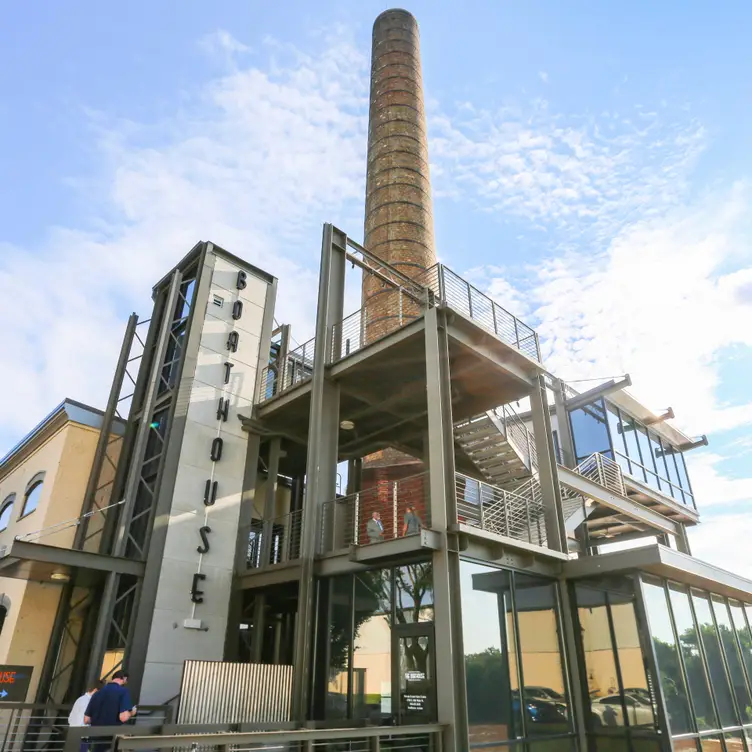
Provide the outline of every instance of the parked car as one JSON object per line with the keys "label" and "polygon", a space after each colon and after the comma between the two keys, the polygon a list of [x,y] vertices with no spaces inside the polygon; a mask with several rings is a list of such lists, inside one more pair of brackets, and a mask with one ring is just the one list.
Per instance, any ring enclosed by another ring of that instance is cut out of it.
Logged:
{"label": "parked car", "polygon": [[[594,725],[613,726],[621,726],[625,725],[622,709],[622,695],[614,694],[592,701],[591,708],[593,714],[592,719]],[[628,722],[631,727],[648,726],[653,726],[655,721],[652,705],[636,695],[624,692],[624,703],[626,707]]]}

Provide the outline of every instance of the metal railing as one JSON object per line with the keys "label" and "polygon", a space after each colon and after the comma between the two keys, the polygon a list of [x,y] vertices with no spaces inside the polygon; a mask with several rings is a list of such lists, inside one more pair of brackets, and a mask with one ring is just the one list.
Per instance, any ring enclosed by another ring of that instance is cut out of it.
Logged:
{"label": "metal railing", "polygon": [[614,461],[600,453],[594,453],[578,464],[574,471],[584,477],[621,496],[626,496],[624,481],[621,467]]}
{"label": "metal railing", "polygon": [[[353,545],[366,545],[418,533],[422,527],[430,527],[430,505],[428,501],[428,473],[420,473],[395,481],[380,480],[359,492],[324,503],[322,507],[321,530],[319,554],[337,550]],[[408,516],[411,508],[413,517]]]}
{"label": "metal railing", "polygon": [[501,426],[506,437],[514,446],[520,456],[531,471],[536,471],[538,467],[537,451],[534,437],[525,424],[512,408],[508,405],[504,405],[491,411]]}
{"label": "metal railing", "polygon": [[530,358],[540,362],[541,358],[538,335],[534,330],[468,282],[442,264],[437,264],[415,278],[432,291],[434,300],[445,304],[470,318],[488,331],[494,334],[503,341],[515,347]]}
{"label": "metal railing", "polygon": [[[302,510],[298,510],[273,519],[267,522],[256,520],[250,526],[247,555],[247,569],[254,569],[266,566],[295,560],[300,558],[302,525]],[[266,539],[266,529],[270,538]]]}
{"label": "metal railing", "polygon": [[[0,702],[0,752],[66,752],[66,741],[71,734],[78,740],[74,750],[79,751],[82,737],[91,735],[91,729],[83,728],[75,729],[68,726],[68,717],[73,705],[61,705],[30,703]],[[172,708],[168,706],[141,706],[135,719],[128,724],[128,728],[135,727],[143,727],[151,731],[172,722]],[[101,731],[105,737],[112,739],[115,733],[123,733],[123,726]]]}
{"label": "metal railing", "polygon": [[288,352],[282,363],[270,364],[262,369],[261,386],[259,401],[262,402],[283,393],[294,386],[311,378],[316,350],[316,338],[314,337],[296,348]]}
{"label": "metal railing", "polygon": [[543,547],[547,546],[543,503],[539,483],[534,478],[524,482],[513,491],[507,491],[487,483],[456,473],[455,478],[455,487],[458,515],[458,521],[500,535]]}
{"label": "metal railing", "polygon": [[410,726],[298,730],[294,731],[262,731],[239,733],[223,733],[205,734],[176,733],[168,736],[124,737],[118,739],[117,752],[129,752],[139,750],[174,750],[242,752],[266,749],[312,752],[318,750],[329,752],[378,752],[382,748],[399,752],[441,752],[443,727],[437,724]]}

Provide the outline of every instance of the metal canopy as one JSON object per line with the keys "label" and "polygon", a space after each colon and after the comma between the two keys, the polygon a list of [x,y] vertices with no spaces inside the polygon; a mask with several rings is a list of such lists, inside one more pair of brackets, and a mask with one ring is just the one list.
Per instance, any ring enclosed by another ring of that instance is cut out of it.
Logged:
{"label": "metal canopy", "polygon": [[594,577],[621,573],[642,572],[651,574],[732,598],[740,599],[747,602],[752,602],[752,581],[659,544],[573,560],[564,564],[564,575],[568,579]]}
{"label": "metal canopy", "polygon": [[65,580],[60,580],[52,577],[53,573],[71,576],[77,570],[85,581],[82,585],[89,585],[99,581],[108,573],[126,574],[139,576],[143,574],[143,563],[129,559],[23,541],[14,540],[0,559],[0,576],[31,581],[48,583],[57,581],[64,585]]}

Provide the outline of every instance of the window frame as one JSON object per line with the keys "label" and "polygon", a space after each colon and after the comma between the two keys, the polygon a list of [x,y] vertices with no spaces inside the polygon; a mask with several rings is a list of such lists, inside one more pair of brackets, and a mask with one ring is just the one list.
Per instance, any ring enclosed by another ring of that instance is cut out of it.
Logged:
{"label": "window frame", "polygon": [[[12,510],[16,500],[16,493],[14,492],[7,495],[0,506],[0,533],[1,533],[8,529],[11,523]],[[5,512],[5,510],[10,508],[10,512],[7,523],[2,527],[2,516]]]}
{"label": "window frame", "polygon": [[37,487],[44,484],[45,476],[45,472],[40,472],[33,476],[28,483],[24,492],[22,509],[18,519],[19,521],[33,514],[38,509],[39,501],[33,509],[27,511],[27,506],[30,495]]}

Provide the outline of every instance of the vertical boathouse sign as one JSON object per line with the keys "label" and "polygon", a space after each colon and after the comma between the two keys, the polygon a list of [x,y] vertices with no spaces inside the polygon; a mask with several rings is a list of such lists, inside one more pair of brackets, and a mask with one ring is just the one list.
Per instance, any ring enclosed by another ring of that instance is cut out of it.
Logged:
{"label": "vertical boathouse sign", "polygon": [[[195,604],[203,604],[205,592],[201,588],[202,582],[206,580],[206,575],[198,571],[193,576],[191,591],[191,601]],[[207,509],[215,504],[218,490],[218,482],[211,477],[205,482],[203,501],[204,505]],[[196,550],[202,557],[210,552],[211,548],[209,536],[212,531],[210,525],[204,524],[198,531],[201,543]],[[220,424],[227,421],[229,416],[230,397],[222,395],[219,399],[216,417]],[[210,452],[210,458],[215,464],[221,460],[224,440],[218,435],[211,443]],[[227,353],[237,352],[240,336],[238,331],[233,330],[229,333],[226,345]],[[223,365],[223,385],[227,386],[230,381],[231,372],[235,364],[228,359]],[[239,269],[236,280],[236,288],[239,292],[247,287],[247,275],[245,271]],[[231,317],[234,322],[241,319],[243,311],[243,302],[238,300],[233,304]]]}

